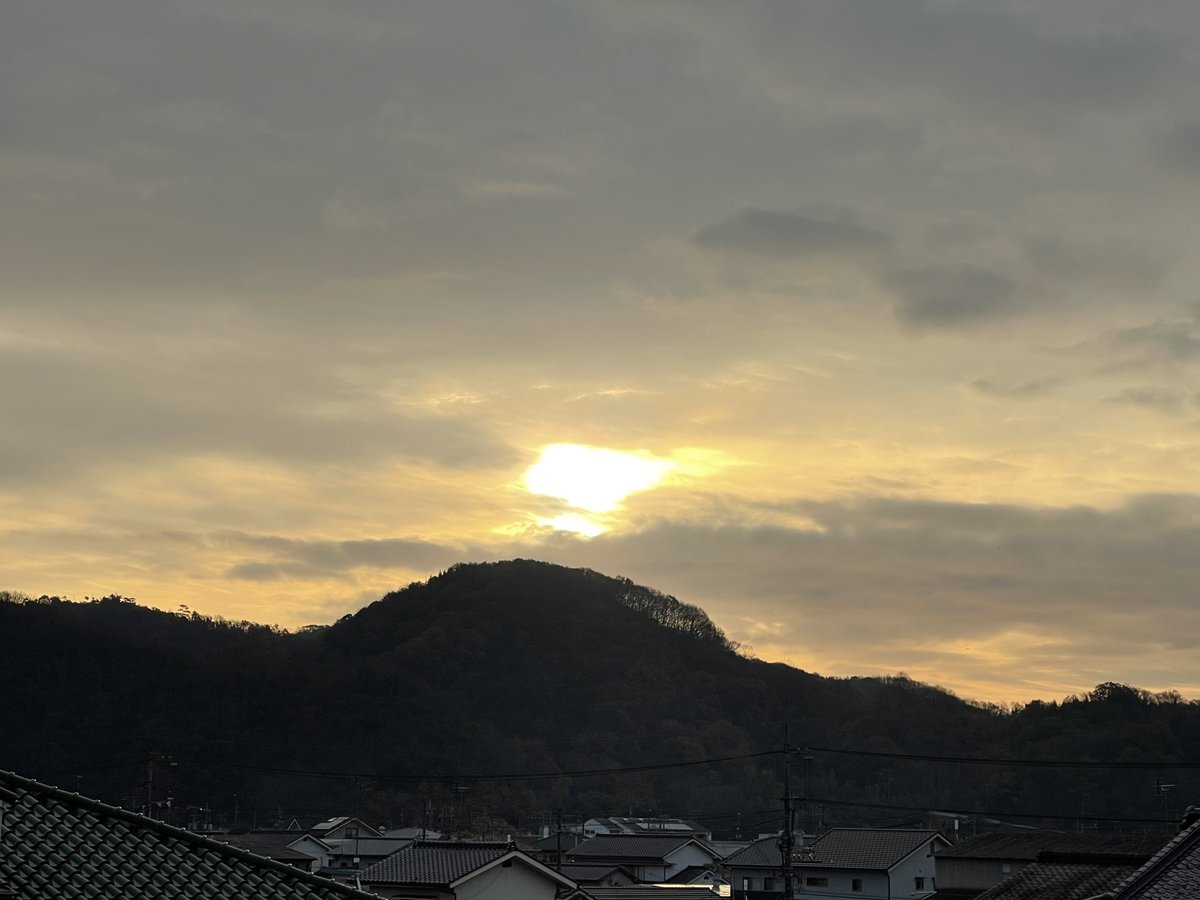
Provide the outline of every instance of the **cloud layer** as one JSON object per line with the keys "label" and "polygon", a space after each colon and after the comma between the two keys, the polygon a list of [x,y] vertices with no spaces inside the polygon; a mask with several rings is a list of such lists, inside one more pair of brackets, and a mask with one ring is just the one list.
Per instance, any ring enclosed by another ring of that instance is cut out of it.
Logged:
{"label": "cloud layer", "polygon": [[[0,414],[0,588],[81,596],[117,591],[152,604],[297,625],[327,619],[458,560],[540,556],[633,577],[707,607],[726,630],[772,657],[835,674],[904,671],[990,700],[1060,695],[1109,679],[1200,694],[1183,635],[1196,632],[1185,599],[1200,471],[1197,173],[1200,17],[1190,3],[1063,0],[976,5],[928,0],[725,5],[513,2],[501,5],[280,2],[70,2],[17,5],[0,31]],[[672,461],[671,477],[606,512],[603,536],[587,541],[539,525],[578,511],[524,489],[524,473],[548,444],[579,444]]]}

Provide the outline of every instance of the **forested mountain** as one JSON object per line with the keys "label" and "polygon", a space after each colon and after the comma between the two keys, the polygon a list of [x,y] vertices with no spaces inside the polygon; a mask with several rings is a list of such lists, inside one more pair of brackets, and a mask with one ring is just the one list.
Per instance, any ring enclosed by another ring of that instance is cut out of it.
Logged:
{"label": "forested mountain", "polygon": [[[793,794],[808,796],[811,824],[916,822],[922,809],[978,810],[1005,817],[1081,816],[1154,821],[1200,799],[1200,756],[1200,704],[1111,683],[1082,697],[1009,709],[977,705],[902,677],[832,679],[744,657],[701,610],[626,580],[519,559],[497,564],[464,564],[386,597],[329,626],[290,633],[271,627],[151,610],[116,597],[83,603],[6,596],[0,604],[0,767],[135,807],[145,801],[149,758],[156,755],[154,800],[170,797],[175,822],[210,815],[215,821],[265,824],[279,815],[359,811],[378,820],[470,830],[492,820],[504,828],[532,828],[561,808],[568,817],[634,813],[690,816],[708,820],[718,832],[754,834],[777,826],[785,721],[793,744],[813,750],[792,754]],[[953,763],[895,755],[1067,761],[1062,767]],[[1088,761],[1157,764],[1162,768],[1098,768]],[[658,764],[725,761],[663,768]]]}

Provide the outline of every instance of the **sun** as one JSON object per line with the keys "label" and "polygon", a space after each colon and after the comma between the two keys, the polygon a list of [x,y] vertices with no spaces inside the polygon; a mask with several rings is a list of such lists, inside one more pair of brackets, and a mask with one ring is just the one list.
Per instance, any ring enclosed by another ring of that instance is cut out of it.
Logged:
{"label": "sun", "polygon": [[[539,460],[525,472],[525,487],[532,493],[561,499],[574,509],[597,514],[609,513],[618,508],[623,499],[633,493],[649,489],[659,484],[674,467],[674,463],[644,454],[629,453],[577,444],[552,444],[543,448]],[[566,530],[586,534],[590,531],[597,533],[604,529],[586,516],[569,514],[545,522],[558,530]],[[586,529],[580,526],[584,521],[590,526]]]}

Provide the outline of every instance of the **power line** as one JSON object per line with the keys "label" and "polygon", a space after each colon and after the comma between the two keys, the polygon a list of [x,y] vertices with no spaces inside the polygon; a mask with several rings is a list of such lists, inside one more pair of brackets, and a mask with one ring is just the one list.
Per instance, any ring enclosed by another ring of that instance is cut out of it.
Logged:
{"label": "power line", "polygon": [[201,767],[232,769],[268,774],[288,775],[300,777],[349,779],[357,778],[375,781],[450,781],[480,783],[487,782],[542,780],[605,776],[684,768],[775,756],[782,751],[771,750],[755,753],[678,762],[583,770],[529,773],[476,774],[434,773],[393,773],[387,774],[341,771],[293,769],[232,763],[222,763],[206,760]]}
{"label": "power line", "polygon": [[1079,769],[1133,769],[1144,770],[1171,769],[1200,770],[1200,762],[1141,762],[1119,761],[1063,760],[963,757],[928,755],[807,746],[809,751],[843,755],[902,760],[973,765],[989,765],[1019,767],[1066,768]]}
{"label": "power line", "polygon": [[[992,818],[1053,819],[1071,821],[1100,821],[1136,824],[1146,824],[1163,825],[1163,819],[1136,818],[1096,815],[1085,816],[1047,812],[1029,813],[1022,813],[1007,811],[971,810],[957,809],[950,807],[939,807],[938,811],[968,816],[982,816]],[[930,807],[918,807],[888,804],[834,800],[819,798],[797,798],[812,803],[846,807],[928,813],[934,810]]]}

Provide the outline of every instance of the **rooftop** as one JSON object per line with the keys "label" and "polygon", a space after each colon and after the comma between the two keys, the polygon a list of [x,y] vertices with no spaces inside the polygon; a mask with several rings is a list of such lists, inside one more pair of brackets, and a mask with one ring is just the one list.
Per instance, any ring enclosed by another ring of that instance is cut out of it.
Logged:
{"label": "rooftop", "polygon": [[0,840],[0,883],[21,897],[52,897],[58,900],[121,900],[132,897],[170,896],[179,900],[272,900],[284,896],[301,900],[332,900],[350,898],[370,899],[372,895],[192,832],[10,773],[0,772],[0,801],[4,806],[4,830]]}

